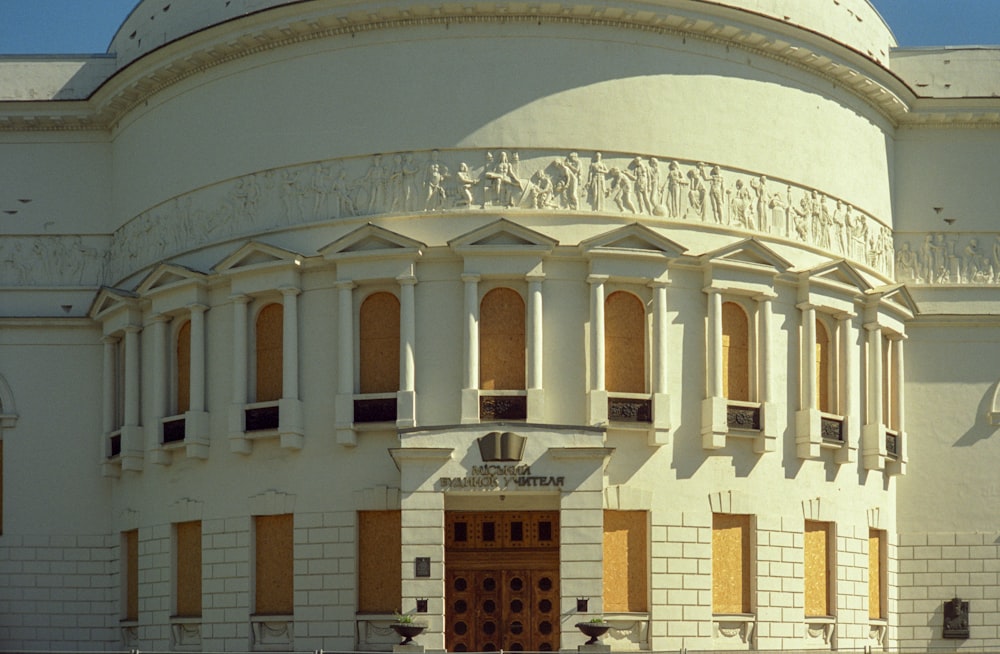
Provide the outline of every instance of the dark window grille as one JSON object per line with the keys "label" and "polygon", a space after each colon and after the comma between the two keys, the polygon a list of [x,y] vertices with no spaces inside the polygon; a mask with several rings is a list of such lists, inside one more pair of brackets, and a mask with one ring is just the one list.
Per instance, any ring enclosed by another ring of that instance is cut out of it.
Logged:
{"label": "dark window grille", "polygon": [[121,435],[112,435],[109,440],[110,440],[110,450],[108,458],[112,458],[121,455]]}
{"label": "dark window grille", "polygon": [[899,437],[897,433],[886,431],[886,451],[889,456],[894,457],[899,457]]}
{"label": "dark window grille", "polygon": [[760,422],[760,408],[735,405],[727,405],[727,425],[729,429],[749,430],[758,431],[761,429]]}
{"label": "dark window grille", "polygon": [[821,417],[821,435],[823,440],[842,443],[844,441],[843,428],[843,420],[833,418]]}
{"label": "dark window grille", "polygon": [[395,397],[385,398],[355,400],[353,410],[355,423],[395,422],[397,418],[397,401]]}
{"label": "dark window grille", "polygon": [[651,401],[647,399],[639,399],[617,398],[608,398],[608,416],[610,421],[621,422],[652,423],[652,412]]}
{"label": "dark window grille", "polygon": [[269,407],[251,408],[245,410],[245,428],[246,432],[273,430],[279,429],[279,406],[270,406]]}
{"label": "dark window grille", "polygon": [[185,419],[181,418],[176,420],[165,421],[163,424],[163,430],[162,441],[164,444],[178,442],[185,440]]}
{"label": "dark window grille", "polygon": [[488,421],[497,420],[525,420],[527,416],[527,405],[526,398],[522,396],[480,396],[480,420]]}

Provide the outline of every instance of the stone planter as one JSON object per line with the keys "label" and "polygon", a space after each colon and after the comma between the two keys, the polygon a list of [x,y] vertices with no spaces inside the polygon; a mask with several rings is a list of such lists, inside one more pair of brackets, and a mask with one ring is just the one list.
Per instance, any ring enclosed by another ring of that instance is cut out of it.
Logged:
{"label": "stone planter", "polygon": [[392,623],[391,628],[404,639],[399,645],[409,645],[413,644],[413,638],[425,631],[426,625],[417,623]]}
{"label": "stone planter", "polygon": [[593,645],[598,643],[598,639],[606,633],[610,628],[610,624],[606,622],[578,622],[575,626],[585,635],[590,638],[584,645]]}

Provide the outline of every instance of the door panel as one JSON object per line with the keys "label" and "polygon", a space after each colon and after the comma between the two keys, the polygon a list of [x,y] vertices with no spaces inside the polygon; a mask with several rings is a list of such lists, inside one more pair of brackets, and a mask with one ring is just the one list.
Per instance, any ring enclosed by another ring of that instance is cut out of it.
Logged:
{"label": "door panel", "polygon": [[[446,648],[450,651],[552,651],[558,649],[559,634],[558,541],[558,514],[554,512],[531,512],[466,514],[449,515],[447,522],[449,534],[446,556]],[[544,536],[539,539],[539,522]]]}

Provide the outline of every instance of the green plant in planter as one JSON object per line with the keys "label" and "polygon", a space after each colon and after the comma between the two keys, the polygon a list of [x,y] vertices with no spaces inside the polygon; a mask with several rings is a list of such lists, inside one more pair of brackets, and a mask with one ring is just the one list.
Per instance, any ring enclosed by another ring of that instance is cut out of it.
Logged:
{"label": "green plant in planter", "polygon": [[398,611],[394,613],[394,617],[395,623],[400,624],[413,624],[415,621],[415,617],[410,614],[402,614]]}

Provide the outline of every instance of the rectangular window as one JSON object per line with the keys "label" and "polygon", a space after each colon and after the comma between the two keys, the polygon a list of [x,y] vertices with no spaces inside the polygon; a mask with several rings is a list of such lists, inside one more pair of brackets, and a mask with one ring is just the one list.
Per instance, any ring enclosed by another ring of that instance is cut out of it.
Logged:
{"label": "rectangular window", "polygon": [[123,606],[122,617],[123,621],[134,622],[138,621],[139,606],[138,559],[138,530],[130,530],[121,533],[121,546],[122,552],[121,557],[122,567],[121,571],[123,594]]}
{"label": "rectangular window", "polygon": [[294,614],[293,573],[294,550],[293,518],[291,514],[254,517],[255,536],[255,598],[254,609],[256,615],[290,615]]}
{"label": "rectangular window", "polygon": [[201,521],[191,521],[175,524],[175,584],[176,600],[175,615],[179,617],[200,617],[202,613],[202,562]]}
{"label": "rectangular window", "polygon": [[752,612],[751,561],[751,515],[713,514],[712,546],[712,592],[713,614],[747,614]]}
{"label": "rectangular window", "polygon": [[647,515],[646,511],[622,511],[604,510],[603,604],[605,612],[648,612]]}
{"label": "rectangular window", "polygon": [[804,537],[805,611],[806,617],[831,616],[832,579],[831,570],[832,524],[827,522],[806,521]]}
{"label": "rectangular window", "polygon": [[[362,511],[358,513],[358,613],[390,613],[400,610],[402,593],[401,511]],[[461,531],[456,524],[456,536],[461,535],[463,541],[468,535],[463,522]]]}
{"label": "rectangular window", "polygon": [[869,533],[869,618],[874,619],[882,619],[886,617],[884,595],[886,576],[885,562],[886,558],[885,540],[885,531],[870,528]]}

